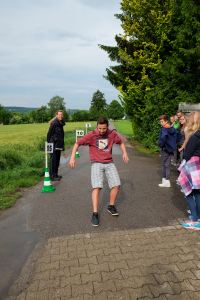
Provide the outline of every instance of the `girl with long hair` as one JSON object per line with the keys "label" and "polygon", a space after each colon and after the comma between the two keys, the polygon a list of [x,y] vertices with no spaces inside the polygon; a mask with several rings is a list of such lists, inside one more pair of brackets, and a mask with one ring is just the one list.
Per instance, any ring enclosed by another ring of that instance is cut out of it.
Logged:
{"label": "girl with long hair", "polygon": [[184,158],[185,158],[179,168],[180,174],[178,180],[186,197],[191,213],[191,217],[181,225],[186,228],[190,228],[196,230],[200,230],[200,190],[199,192],[200,186],[200,113],[194,110],[189,116],[189,122],[187,131],[188,135],[187,137],[188,141],[185,150]]}
{"label": "girl with long hair", "polygon": [[180,160],[182,163],[183,159],[183,149],[182,147],[184,143],[186,135],[185,137],[185,129],[187,126],[187,119],[185,115],[183,114],[182,114],[179,120],[179,124],[178,124],[180,132],[182,136],[182,137],[178,144],[178,149],[180,153]]}

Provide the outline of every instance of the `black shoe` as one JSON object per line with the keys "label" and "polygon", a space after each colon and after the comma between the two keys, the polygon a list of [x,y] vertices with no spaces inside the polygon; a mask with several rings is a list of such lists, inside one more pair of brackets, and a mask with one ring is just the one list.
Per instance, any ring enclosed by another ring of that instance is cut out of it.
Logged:
{"label": "black shoe", "polygon": [[109,213],[110,212],[113,216],[118,216],[119,214],[116,209],[114,205],[109,205],[107,209]]}
{"label": "black shoe", "polygon": [[60,179],[62,179],[57,176],[53,177],[50,179],[53,181],[60,181]]}
{"label": "black shoe", "polygon": [[93,213],[92,218],[91,224],[94,226],[99,226],[99,222],[98,213]]}
{"label": "black shoe", "polygon": [[63,177],[61,175],[57,175],[57,177],[61,179]]}

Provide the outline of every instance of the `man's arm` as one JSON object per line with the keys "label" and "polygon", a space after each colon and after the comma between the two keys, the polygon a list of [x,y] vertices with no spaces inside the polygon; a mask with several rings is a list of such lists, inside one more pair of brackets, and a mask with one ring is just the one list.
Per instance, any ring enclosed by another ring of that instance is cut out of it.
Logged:
{"label": "man's arm", "polygon": [[78,149],[79,145],[75,143],[74,147],[73,148],[71,158],[69,162],[70,169],[71,167],[73,169],[76,165],[75,155]]}
{"label": "man's arm", "polygon": [[129,157],[128,157],[124,143],[120,143],[122,144],[120,146],[123,152],[123,156],[122,157],[125,163],[128,163],[129,161]]}

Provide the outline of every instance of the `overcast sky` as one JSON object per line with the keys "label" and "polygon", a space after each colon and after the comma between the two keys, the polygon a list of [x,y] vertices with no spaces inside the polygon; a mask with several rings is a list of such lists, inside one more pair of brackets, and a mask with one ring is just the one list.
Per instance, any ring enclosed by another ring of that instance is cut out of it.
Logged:
{"label": "overcast sky", "polygon": [[115,13],[120,13],[120,0],[115,0],[7,0],[1,2],[0,9],[0,70],[0,104],[7,106],[39,107],[46,104],[55,94],[65,98],[66,108],[89,109],[93,93],[98,89],[103,92],[108,103],[115,99],[118,100],[118,91],[106,80],[101,76],[106,74],[105,69],[114,63],[109,60],[107,53],[99,48],[98,44],[113,46],[117,45],[114,39],[115,35],[123,32],[119,21],[114,16]]}

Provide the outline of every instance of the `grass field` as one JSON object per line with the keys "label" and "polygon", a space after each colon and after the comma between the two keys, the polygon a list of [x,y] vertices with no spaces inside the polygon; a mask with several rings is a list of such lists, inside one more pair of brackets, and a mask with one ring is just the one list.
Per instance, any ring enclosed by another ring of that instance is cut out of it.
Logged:
{"label": "grass field", "polygon": [[135,148],[141,152],[149,154],[154,153],[156,152],[154,151],[152,151],[143,146],[140,142],[134,139],[132,128],[132,124],[131,120],[121,120],[113,122],[113,123],[117,131],[122,134],[127,135],[129,136],[129,140],[131,144],[135,146]]}
{"label": "grass field", "polygon": [[130,136],[133,136],[132,125],[132,124],[131,120],[119,120],[121,121],[117,121],[113,122],[114,125],[117,131],[122,134]]}
{"label": "grass field", "polygon": [[[46,123],[42,124],[30,124],[8,125],[0,126],[0,203],[0,209],[5,209],[12,206],[21,195],[16,191],[21,187],[28,187],[36,184],[44,175],[44,149],[47,133],[50,126]],[[71,123],[66,123],[64,128],[65,134],[65,147],[68,148],[75,143],[76,136],[75,135],[75,130],[85,130],[85,122]],[[96,126],[96,122],[90,122],[92,126],[89,130],[93,130]]]}

